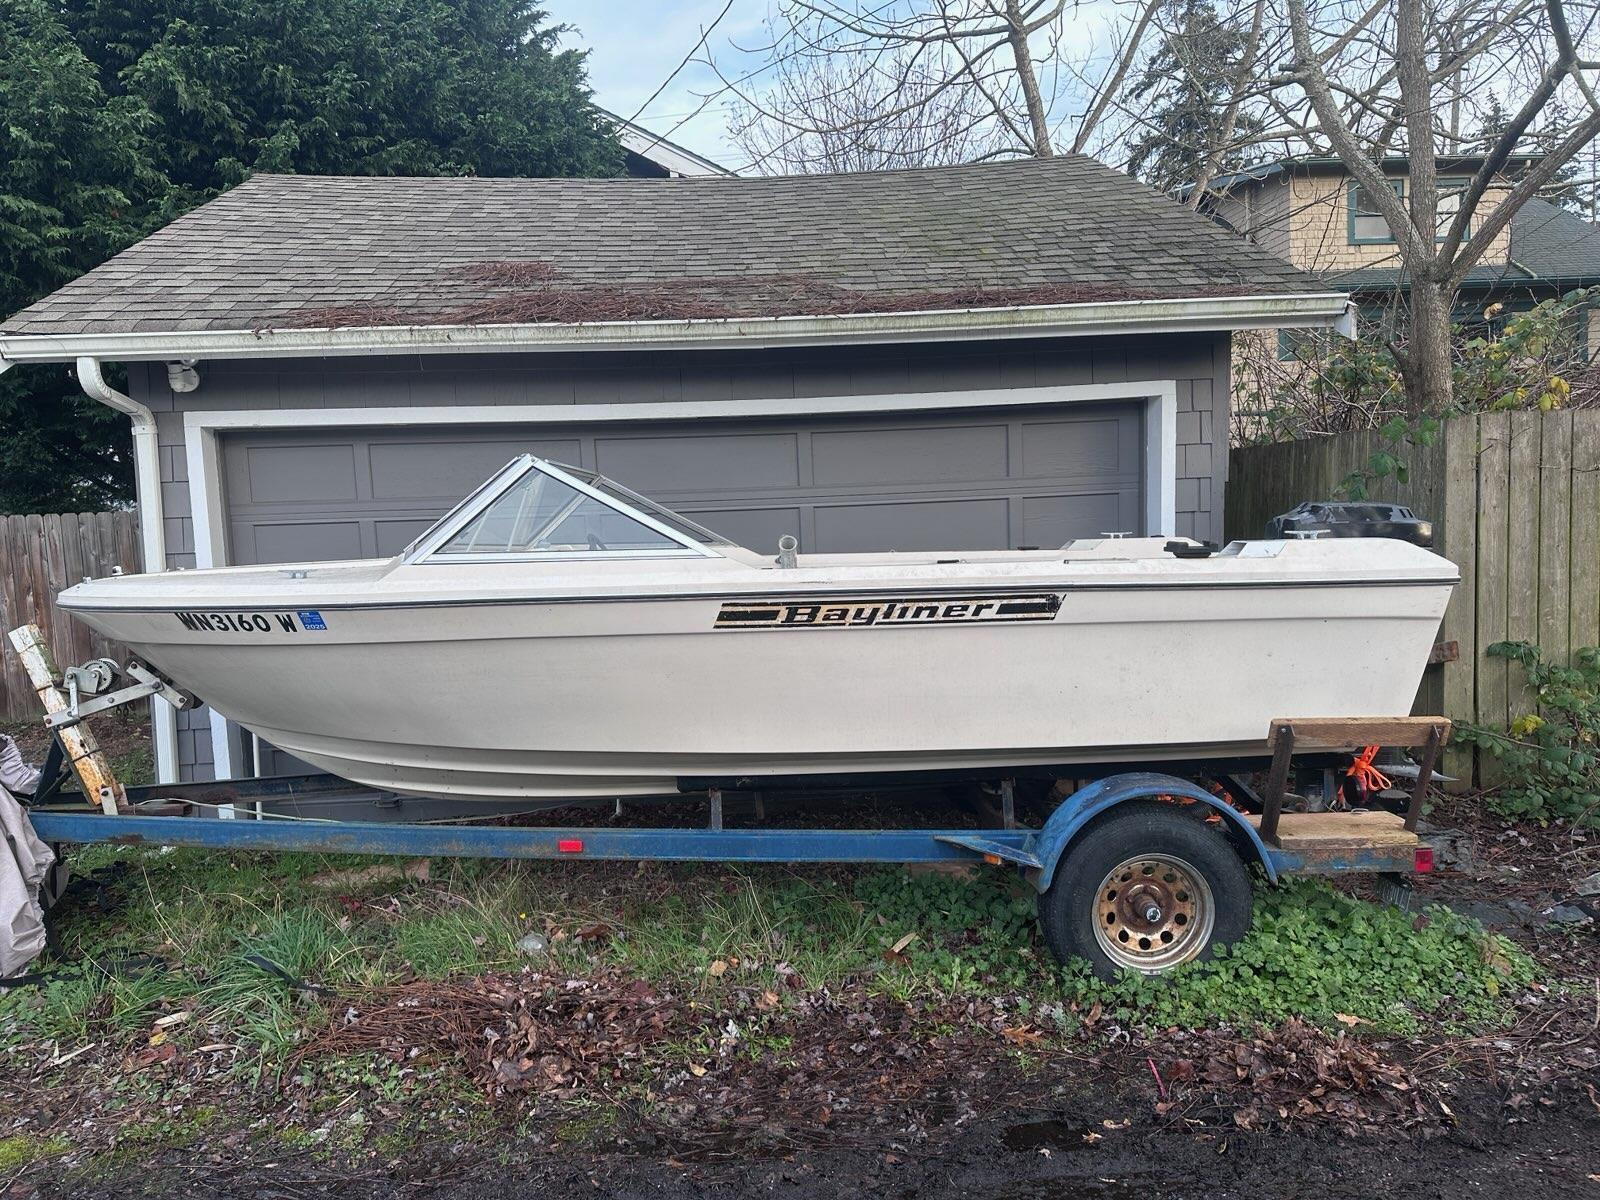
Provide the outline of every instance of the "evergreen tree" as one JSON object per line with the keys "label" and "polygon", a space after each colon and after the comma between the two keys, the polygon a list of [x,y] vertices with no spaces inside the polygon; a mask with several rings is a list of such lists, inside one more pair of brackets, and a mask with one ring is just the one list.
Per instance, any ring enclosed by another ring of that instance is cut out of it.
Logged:
{"label": "evergreen tree", "polygon": [[[1131,99],[1145,104],[1145,130],[1132,144],[1128,170],[1160,191],[1172,191],[1194,180],[1209,153],[1222,142],[1224,114],[1247,41],[1246,33],[1223,22],[1213,0],[1168,0],[1161,23],[1165,31],[1161,43],[1129,90]],[[1242,108],[1235,117],[1234,141],[1260,128],[1259,121]],[[1217,158],[1217,172],[1229,172],[1245,164],[1242,152],[1228,148]]]}
{"label": "evergreen tree", "polygon": [[[75,44],[55,5],[43,0],[8,0],[0,9],[0,315],[11,313],[84,272],[148,231],[153,210],[167,194],[167,182],[151,164],[151,116],[137,100],[107,99],[95,67]],[[131,494],[132,470],[126,447],[125,419],[83,397],[62,366],[29,365],[12,368],[0,380],[0,511],[53,511],[100,507],[109,500]]]}
{"label": "evergreen tree", "polygon": [[[259,171],[331,174],[536,176],[613,175],[622,169],[622,151],[589,100],[582,53],[556,49],[558,29],[525,0],[7,0],[0,7],[0,318],[53,290],[159,226]],[[62,368],[16,368],[0,377],[0,512],[100,507],[132,496],[125,420],[78,397]]]}

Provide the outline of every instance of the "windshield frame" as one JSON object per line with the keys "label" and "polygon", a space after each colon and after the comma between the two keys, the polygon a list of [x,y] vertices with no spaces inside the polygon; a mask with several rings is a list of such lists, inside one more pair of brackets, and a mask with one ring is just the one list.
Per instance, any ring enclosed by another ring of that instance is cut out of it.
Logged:
{"label": "windshield frame", "polygon": [[[724,557],[710,545],[727,543],[718,536],[666,508],[637,496],[648,508],[637,507],[624,498],[636,496],[623,487],[592,472],[556,464],[525,453],[511,461],[410,544],[399,556],[404,564],[581,561],[685,557]],[[588,549],[573,551],[530,550],[471,552],[445,552],[442,548],[531,472],[544,474],[674,542],[672,547],[641,549]],[[699,541],[684,530],[657,518],[649,509],[659,509],[684,528],[705,534],[707,541]]]}

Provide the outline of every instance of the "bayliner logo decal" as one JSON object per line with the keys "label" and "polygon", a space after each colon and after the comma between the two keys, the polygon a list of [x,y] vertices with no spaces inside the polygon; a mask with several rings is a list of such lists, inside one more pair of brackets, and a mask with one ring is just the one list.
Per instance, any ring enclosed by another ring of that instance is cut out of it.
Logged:
{"label": "bayliner logo decal", "polygon": [[912,596],[880,599],[818,598],[725,602],[715,622],[715,628],[762,629],[803,627],[808,628],[1028,622],[1052,620],[1060,609],[1062,595],[1051,593],[965,597],[961,598]]}

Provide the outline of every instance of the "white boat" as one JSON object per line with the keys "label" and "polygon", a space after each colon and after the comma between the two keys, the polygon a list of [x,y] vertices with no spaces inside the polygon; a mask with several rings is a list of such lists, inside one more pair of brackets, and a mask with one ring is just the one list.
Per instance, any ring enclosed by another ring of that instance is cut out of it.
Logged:
{"label": "white boat", "polygon": [[393,560],[168,572],[91,580],[61,593],[57,603],[273,745],[344,778],[397,792],[477,800],[674,794],[683,780],[1168,760],[1262,754],[1272,718],[1392,715],[1409,711],[1458,570],[1444,558],[1399,540],[1359,539],[1235,542],[1216,554],[1186,540],[1102,537],[1041,551],[766,556],[737,546],[593,473],[519,456]]}

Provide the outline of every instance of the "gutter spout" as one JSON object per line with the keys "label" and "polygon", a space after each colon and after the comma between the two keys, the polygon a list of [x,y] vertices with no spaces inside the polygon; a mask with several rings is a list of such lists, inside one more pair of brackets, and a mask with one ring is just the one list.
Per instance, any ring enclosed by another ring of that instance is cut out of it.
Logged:
{"label": "gutter spout", "polygon": [[1354,302],[1347,302],[1343,313],[1332,327],[1336,334],[1350,341],[1359,341],[1357,315],[1357,307]]}
{"label": "gutter spout", "polygon": [[[106,384],[98,358],[84,356],[75,359],[76,376],[85,395],[130,417],[132,428],[143,567],[146,572],[161,572],[167,567],[161,492],[159,451],[155,418],[149,408]],[[156,698],[152,703],[157,775],[161,783],[175,782],[178,777],[176,724],[176,711],[165,699]]]}
{"label": "gutter spout", "polygon": [[105,383],[99,359],[85,356],[76,359],[76,375],[82,390],[88,397],[130,417],[133,435],[137,502],[140,514],[142,553],[145,572],[159,572],[167,569],[160,483],[160,467],[156,425],[151,409]]}

